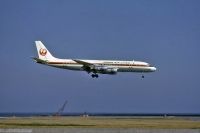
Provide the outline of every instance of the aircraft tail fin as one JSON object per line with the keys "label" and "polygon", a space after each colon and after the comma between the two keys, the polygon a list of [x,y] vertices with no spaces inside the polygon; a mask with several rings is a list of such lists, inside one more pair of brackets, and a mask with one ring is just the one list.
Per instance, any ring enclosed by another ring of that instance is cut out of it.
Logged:
{"label": "aircraft tail fin", "polygon": [[48,60],[46,61],[53,60],[56,58],[51,55],[51,54],[41,41],[35,41],[36,46],[39,58],[39,59],[44,60]]}

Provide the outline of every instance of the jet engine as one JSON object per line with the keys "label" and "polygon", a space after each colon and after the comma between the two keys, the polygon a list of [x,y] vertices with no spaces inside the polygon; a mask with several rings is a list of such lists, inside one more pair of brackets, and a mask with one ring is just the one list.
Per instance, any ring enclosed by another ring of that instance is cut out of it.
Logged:
{"label": "jet engine", "polygon": [[117,72],[117,68],[108,67],[104,66],[96,66],[92,69],[95,71],[99,73],[106,74],[116,74]]}

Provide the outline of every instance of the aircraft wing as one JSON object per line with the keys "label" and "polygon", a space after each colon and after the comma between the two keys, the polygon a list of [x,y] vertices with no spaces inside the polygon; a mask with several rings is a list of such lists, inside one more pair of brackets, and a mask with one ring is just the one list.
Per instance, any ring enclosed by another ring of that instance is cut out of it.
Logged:
{"label": "aircraft wing", "polygon": [[74,61],[85,66],[91,67],[89,66],[94,66],[96,64],[94,64],[80,60],[76,59],[73,59],[73,61]]}
{"label": "aircraft wing", "polygon": [[76,59],[72,60],[78,63],[83,65],[83,69],[89,73],[92,72],[96,72],[95,67],[96,65],[95,64],[84,61]]}

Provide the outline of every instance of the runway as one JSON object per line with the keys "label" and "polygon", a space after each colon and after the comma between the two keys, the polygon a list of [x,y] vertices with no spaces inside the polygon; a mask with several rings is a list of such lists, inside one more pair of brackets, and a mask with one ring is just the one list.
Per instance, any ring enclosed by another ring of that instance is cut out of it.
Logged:
{"label": "runway", "polygon": [[128,129],[120,128],[119,129],[113,128],[115,129],[107,128],[34,128],[30,129],[5,129],[1,130],[0,128],[0,133],[2,132],[5,133],[13,133],[17,132],[24,133],[200,133],[200,129],[143,129],[127,128]]}

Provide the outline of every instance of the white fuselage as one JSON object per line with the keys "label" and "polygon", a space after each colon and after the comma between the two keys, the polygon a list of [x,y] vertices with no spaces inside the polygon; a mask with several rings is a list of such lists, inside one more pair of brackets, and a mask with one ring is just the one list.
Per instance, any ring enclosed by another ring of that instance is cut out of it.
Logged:
{"label": "white fuselage", "polygon": [[[156,68],[149,65],[148,63],[139,61],[129,61],[111,60],[81,60],[89,63],[101,66],[104,66],[117,68],[117,72],[153,72],[157,69]],[[72,70],[83,70],[83,65],[76,62],[70,59],[58,59],[58,58],[52,61],[47,62],[47,65],[54,67],[62,68]]]}

